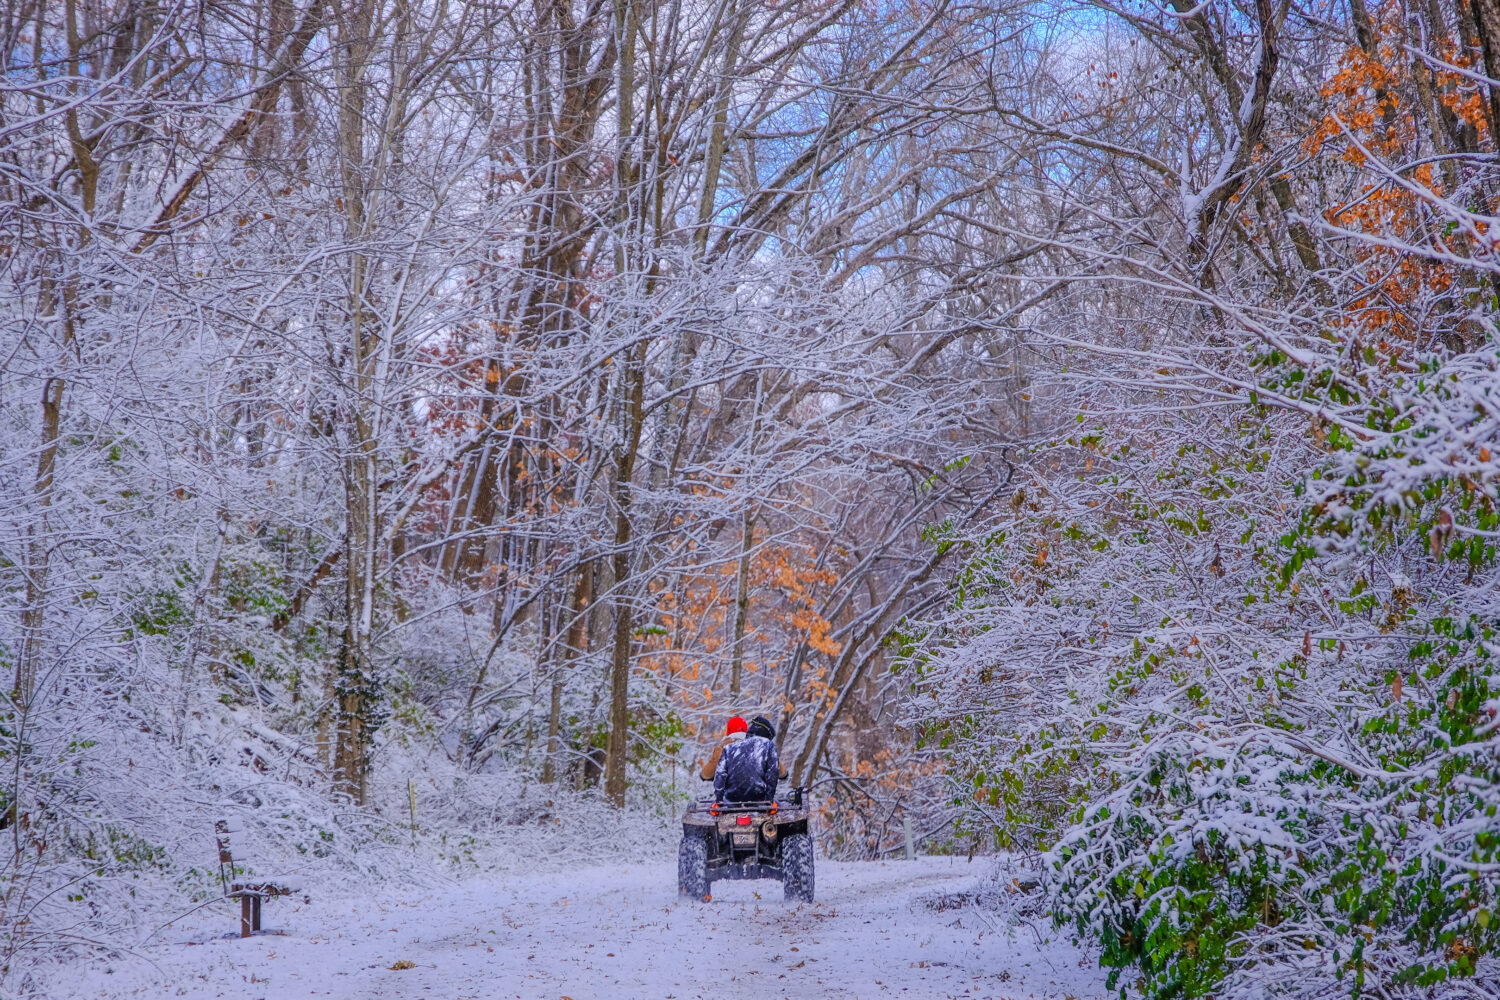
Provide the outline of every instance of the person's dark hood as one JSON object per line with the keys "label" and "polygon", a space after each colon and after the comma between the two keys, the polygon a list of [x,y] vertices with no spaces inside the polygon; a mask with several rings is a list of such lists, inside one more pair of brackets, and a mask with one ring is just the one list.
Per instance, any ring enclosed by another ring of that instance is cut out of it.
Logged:
{"label": "person's dark hood", "polygon": [[748,729],[748,735],[761,737],[775,740],[775,729],[770,720],[763,716],[756,716],[750,723]]}

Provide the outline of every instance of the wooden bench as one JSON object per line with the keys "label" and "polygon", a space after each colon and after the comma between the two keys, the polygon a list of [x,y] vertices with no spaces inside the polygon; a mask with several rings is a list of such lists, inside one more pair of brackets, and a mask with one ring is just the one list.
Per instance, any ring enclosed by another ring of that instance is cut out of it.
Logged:
{"label": "wooden bench", "polygon": [[242,828],[228,820],[220,819],[215,823],[221,882],[225,889],[225,899],[239,899],[241,905],[240,936],[244,938],[261,929],[261,907],[263,899],[292,895],[301,891],[300,885],[287,879],[255,882],[237,882],[230,842],[231,833],[242,832]]}

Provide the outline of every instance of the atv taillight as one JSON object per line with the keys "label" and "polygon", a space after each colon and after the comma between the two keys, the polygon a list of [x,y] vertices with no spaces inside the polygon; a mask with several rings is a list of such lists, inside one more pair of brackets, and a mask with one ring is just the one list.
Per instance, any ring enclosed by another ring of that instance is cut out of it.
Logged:
{"label": "atv taillight", "polygon": [[750,815],[742,815],[736,818],[737,825],[743,826],[747,826],[752,823],[753,819]]}

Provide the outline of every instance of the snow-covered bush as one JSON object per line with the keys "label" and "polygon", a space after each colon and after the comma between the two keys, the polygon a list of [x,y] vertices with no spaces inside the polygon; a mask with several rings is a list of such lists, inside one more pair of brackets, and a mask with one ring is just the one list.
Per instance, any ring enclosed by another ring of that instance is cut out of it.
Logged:
{"label": "snow-covered bush", "polygon": [[[954,581],[951,614],[928,624],[909,654],[933,734],[948,741],[953,764],[973,782],[976,809],[995,824],[1001,840],[1051,848],[1047,884],[1057,918],[1099,944],[1117,983],[1157,996],[1246,993],[1342,981],[1348,991],[1421,987],[1473,975],[1496,949],[1500,891],[1500,742],[1492,529],[1498,478],[1481,450],[1489,384],[1453,403],[1455,379],[1406,395],[1388,436],[1300,436],[1306,419],[1247,400],[1249,412],[1193,427],[1169,422],[1155,442],[1113,440],[1104,427],[1039,450],[1026,494],[985,536],[967,539],[974,555]],[[1432,428],[1456,425],[1455,407],[1481,428],[1464,461],[1413,462],[1408,440],[1446,455],[1462,452]],[[1252,360],[1263,381],[1287,381],[1284,357]],[[1493,358],[1488,344],[1478,356],[1449,363],[1483,371]],[[1310,396],[1329,382],[1302,378]]]}

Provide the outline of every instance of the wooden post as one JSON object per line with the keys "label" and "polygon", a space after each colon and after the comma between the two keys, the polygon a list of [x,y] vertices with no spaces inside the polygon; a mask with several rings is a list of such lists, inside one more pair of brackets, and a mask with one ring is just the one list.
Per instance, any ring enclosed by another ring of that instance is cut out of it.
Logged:
{"label": "wooden post", "polygon": [[410,828],[412,849],[415,853],[416,847],[416,843],[417,829],[415,816],[416,802],[416,797],[414,779],[408,779]]}
{"label": "wooden post", "polygon": [[229,839],[230,831],[227,820],[220,819],[215,823],[216,838],[221,884],[226,892],[234,874],[232,858]]}
{"label": "wooden post", "polygon": [[241,902],[241,937],[246,938],[250,936],[252,932],[252,897],[248,894],[242,894],[240,898]]}
{"label": "wooden post", "polygon": [[261,912],[262,898],[258,895],[252,896],[252,929],[257,932],[261,930]]}

